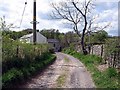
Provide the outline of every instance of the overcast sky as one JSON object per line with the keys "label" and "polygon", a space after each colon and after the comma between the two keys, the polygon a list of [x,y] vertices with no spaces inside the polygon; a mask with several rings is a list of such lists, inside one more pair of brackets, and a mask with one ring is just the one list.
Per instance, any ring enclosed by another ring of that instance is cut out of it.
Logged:
{"label": "overcast sky", "polygon": [[[96,0],[97,2],[96,1],[95,15],[99,14],[99,17],[97,19],[98,22],[96,23],[102,26],[106,24],[107,23],[111,22],[111,27],[105,30],[110,34],[108,35],[118,35],[118,1],[120,0],[114,0],[114,3],[113,0],[107,0],[104,2],[105,0]],[[51,2],[58,2],[62,0],[36,0],[37,2],[37,22],[38,20],[39,24],[37,24],[37,29],[41,30],[42,29],[51,29],[49,28],[59,29],[60,32],[63,32],[72,31],[68,25],[67,26],[63,20],[51,20],[50,14],[52,10],[52,9],[50,5]],[[8,24],[13,23],[15,27],[16,26],[19,27],[20,25],[20,21],[22,17],[22,13],[25,5],[25,2],[26,0],[0,0],[0,17],[6,16],[5,17],[6,23]],[[33,0],[27,0],[27,3],[26,8],[23,19],[20,30],[19,28],[15,28],[14,30],[17,31],[27,28],[32,28],[32,24],[29,23],[32,21],[33,11]]]}

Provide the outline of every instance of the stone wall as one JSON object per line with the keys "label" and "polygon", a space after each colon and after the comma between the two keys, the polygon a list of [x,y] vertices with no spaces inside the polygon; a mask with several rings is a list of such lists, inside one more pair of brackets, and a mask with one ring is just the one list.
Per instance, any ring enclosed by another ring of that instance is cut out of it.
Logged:
{"label": "stone wall", "polygon": [[[103,44],[101,45],[95,45],[91,46],[90,54],[98,55],[99,56],[103,57],[104,55],[104,45]],[[77,47],[74,49],[78,52],[81,52],[82,50],[81,46],[79,45],[74,46]],[[88,52],[89,52],[89,51],[88,47],[86,47]]]}
{"label": "stone wall", "polygon": [[100,45],[94,45],[91,47],[90,54],[94,54],[102,57],[104,56],[104,45],[102,44]]}

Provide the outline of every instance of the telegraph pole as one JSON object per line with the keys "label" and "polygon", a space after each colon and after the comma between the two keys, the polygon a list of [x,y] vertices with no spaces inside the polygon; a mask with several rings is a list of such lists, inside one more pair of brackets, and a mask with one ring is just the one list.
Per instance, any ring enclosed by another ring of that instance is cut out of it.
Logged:
{"label": "telegraph pole", "polygon": [[33,43],[35,46],[36,42],[36,0],[34,0],[33,5]]}

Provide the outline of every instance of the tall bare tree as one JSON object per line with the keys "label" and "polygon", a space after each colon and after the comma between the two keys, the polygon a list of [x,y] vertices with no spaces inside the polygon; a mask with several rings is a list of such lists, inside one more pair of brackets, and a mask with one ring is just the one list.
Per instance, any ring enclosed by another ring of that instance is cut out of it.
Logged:
{"label": "tall bare tree", "polygon": [[[54,8],[52,16],[54,17],[52,18],[59,19],[63,19],[70,22],[70,23],[73,27],[74,30],[81,39],[82,50],[84,54],[87,54],[87,49],[86,51],[84,39],[85,35],[90,28],[91,30],[93,23],[94,25],[94,21],[95,17],[94,17],[91,12],[94,7],[93,0],[80,0],[82,1],[76,0],[66,0],[68,1],[64,1],[57,3],[52,3],[52,7]],[[96,29],[99,27],[97,26],[95,27],[93,28]],[[106,29],[106,26],[105,27]],[[100,31],[100,28],[99,29]]]}

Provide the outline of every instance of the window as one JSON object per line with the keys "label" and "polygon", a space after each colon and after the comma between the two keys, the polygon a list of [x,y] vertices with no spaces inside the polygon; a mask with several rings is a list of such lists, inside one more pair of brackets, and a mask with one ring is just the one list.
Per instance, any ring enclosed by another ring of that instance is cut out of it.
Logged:
{"label": "window", "polygon": [[55,44],[54,42],[54,46],[55,48]]}

